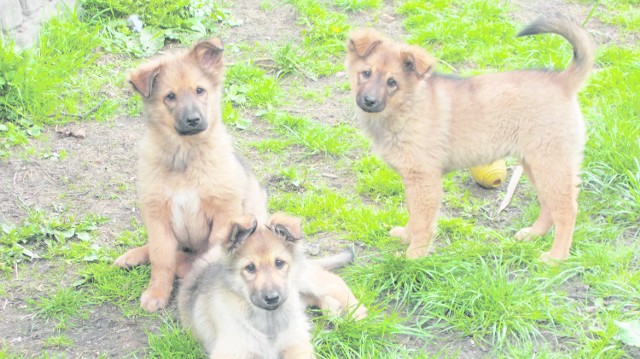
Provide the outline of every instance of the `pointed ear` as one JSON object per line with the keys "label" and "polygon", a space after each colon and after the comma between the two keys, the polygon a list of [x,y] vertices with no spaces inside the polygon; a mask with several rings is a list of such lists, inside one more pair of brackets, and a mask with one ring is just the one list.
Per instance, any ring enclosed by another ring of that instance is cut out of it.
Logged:
{"label": "pointed ear", "polygon": [[148,98],[151,94],[154,80],[159,73],[161,68],[161,64],[157,62],[150,62],[140,66],[131,72],[130,72],[128,76],[128,80],[132,85],[134,89],[140,93],[143,97]]}
{"label": "pointed ear", "polygon": [[291,217],[283,214],[274,214],[269,221],[269,225],[273,232],[285,239],[285,241],[295,243],[303,238],[301,219],[295,217]]}
{"label": "pointed ear", "polygon": [[403,63],[403,68],[406,73],[414,73],[419,78],[425,78],[431,75],[436,64],[436,59],[433,57],[425,50],[420,47],[412,45],[413,46],[407,46],[405,50],[401,52],[401,56]]}
{"label": "pointed ear", "polygon": [[361,29],[351,32],[348,42],[348,49],[351,54],[354,54],[361,58],[365,58],[369,56],[376,48],[379,45],[383,42],[384,38],[381,34],[374,30],[370,29]]}
{"label": "pointed ear", "polygon": [[200,41],[193,46],[191,50],[190,55],[199,65],[202,69],[208,72],[215,72],[221,68],[223,64],[222,53],[223,55],[223,44],[219,38],[211,38],[211,39]]}
{"label": "pointed ear", "polygon": [[257,227],[257,221],[255,217],[251,215],[248,215],[233,222],[232,227],[231,233],[228,241],[226,245],[228,252],[230,253],[238,249],[244,243],[246,239],[254,233]]}

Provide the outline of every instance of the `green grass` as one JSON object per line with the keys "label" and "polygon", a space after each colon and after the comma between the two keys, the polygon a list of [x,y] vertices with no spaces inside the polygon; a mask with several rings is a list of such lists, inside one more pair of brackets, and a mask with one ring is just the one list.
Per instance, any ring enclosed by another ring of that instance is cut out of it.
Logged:
{"label": "green grass", "polygon": [[64,216],[56,215],[51,216],[40,210],[28,210],[28,215],[20,225],[16,226],[5,223],[0,223],[0,269],[6,273],[10,272],[15,265],[28,259],[51,258],[57,256],[79,258],[86,260],[92,260],[88,256],[99,256],[99,248],[91,245],[94,231],[107,220],[103,217],[91,214],[82,219],[77,220],[71,215]]}
{"label": "green grass", "polygon": [[347,32],[351,29],[344,14],[330,10],[319,1],[313,0],[288,0],[287,2],[293,5],[297,10],[299,15],[298,22],[304,26],[302,44],[304,56],[310,57],[309,67],[304,70],[315,74],[319,76],[333,74],[343,69],[341,55],[342,55]]}
{"label": "green grass", "polygon": [[[507,213],[493,215],[504,189],[476,192],[466,170],[444,176],[443,216],[439,217],[435,252],[427,258],[412,260],[396,256],[407,248],[387,234],[390,228],[407,223],[404,190],[400,177],[368,149],[369,141],[348,119],[326,121],[324,105],[353,106],[342,72],[347,32],[368,17],[375,27],[382,2],[377,0],[287,1],[283,3],[264,1],[259,6],[269,16],[278,16],[280,5],[293,7],[300,36],[261,44],[248,41],[226,47],[235,61],[228,65],[224,93],[223,116],[238,146],[247,153],[268,189],[270,211],[283,211],[302,217],[308,242],[333,249],[333,241],[354,243],[359,255],[356,263],[339,272],[371,313],[364,321],[330,317],[311,310],[313,343],[319,358],[446,358],[469,357],[524,358],[623,358],[636,356],[639,349],[626,339],[624,326],[640,317],[640,262],[637,239],[640,196],[640,127],[638,123],[640,97],[640,48],[634,40],[638,32],[637,0],[601,1],[591,20],[613,27],[615,39],[598,48],[596,69],[579,96],[588,130],[579,216],[570,258],[559,267],[547,267],[537,257],[551,246],[552,234],[524,244],[511,239],[516,230],[534,221],[540,209],[528,180],[523,179]],[[73,13],[47,24],[38,48],[17,52],[9,40],[0,39],[0,156],[15,155],[14,146],[28,147],[48,125],[65,123],[93,107],[102,104],[84,120],[106,120],[118,115],[140,116],[139,99],[112,94],[125,88],[124,71],[165,46],[214,35],[233,39],[236,13],[233,2],[211,4],[190,1],[141,3],[136,0],[103,1],[83,0],[84,15]],[[24,315],[31,315],[52,331],[41,347],[24,354],[15,344],[0,340],[0,357],[49,355],[48,350],[65,351],[84,345],[69,333],[80,328],[92,309],[114,308],[113,315],[144,325],[149,345],[133,348],[131,356],[197,358],[205,356],[199,344],[182,329],[173,310],[149,316],[139,308],[139,297],[149,281],[148,265],[124,271],[111,263],[127,249],[146,242],[146,231],[134,213],[128,227],[114,232],[108,220],[93,212],[82,218],[30,208],[19,223],[0,225],[0,267],[7,280],[0,282],[0,296],[25,303]],[[547,67],[565,68],[572,54],[567,42],[557,36],[513,37],[524,24],[515,22],[510,4],[487,0],[406,1],[386,4],[406,32],[392,36],[425,47],[439,59],[439,70],[467,75],[519,68]],[[63,149],[22,156],[69,161],[70,152]],[[128,30],[125,18],[135,11],[146,24],[142,34]],[[114,193],[99,194],[106,199],[135,191],[124,182]],[[30,286],[14,279],[19,276],[42,276]],[[577,2],[587,13],[593,2]],[[36,289],[40,282],[47,290]]]}
{"label": "green grass", "polygon": [[[0,157],[7,157],[11,148],[15,146],[27,146],[29,138],[39,137],[43,125],[63,122],[84,115],[100,119],[113,112],[116,102],[103,96],[86,96],[97,93],[109,82],[109,78],[96,77],[94,72],[85,73],[81,81],[76,77],[79,71],[87,68],[96,61],[97,55],[94,50],[98,41],[98,28],[81,21],[76,12],[62,13],[60,18],[52,20],[45,25],[37,47],[21,51],[16,50],[12,41],[5,38],[0,38]],[[92,113],[87,114],[87,110],[95,108]]]}
{"label": "green grass", "polygon": [[379,0],[334,0],[335,5],[338,7],[346,10],[358,12],[367,9],[373,9],[381,7],[383,1]]}
{"label": "green grass", "polygon": [[86,319],[89,315],[88,306],[92,304],[92,299],[83,292],[76,289],[77,288],[70,287],[56,290],[51,294],[27,301],[34,313],[45,320],[54,320],[56,323],[56,330],[61,330],[65,329],[74,324],[69,323],[71,318]]}
{"label": "green grass", "polygon": [[[121,52],[139,57],[153,55],[164,46],[165,41],[176,41],[188,44],[212,34],[219,30],[220,22],[232,22],[227,11],[221,8],[218,4],[200,0],[188,0],[168,1],[164,0],[150,1],[137,1],[121,0],[115,1],[93,0],[82,0],[81,4],[91,22],[100,24],[102,28],[100,34],[109,52]],[[137,14],[143,26],[139,33],[132,30],[128,25],[127,18],[133,14]]]}
{"label": "green grass", "polygon": [[201,358],[205,356],[204,351],[195,340],[185,333],[179,323],[170,319],[164,319],[164,324],[157,333],[148,331],[147,333],[148,337],[150,351],[149,352],[149,357],[154,358],[182,358],[186,359],[193,358]]}
{"label": "green grass", "polygon": [[408,41],[425,47],[439,59],[439,71],[468,73],[485,72],[489,69],[505,70],[517,68],[538,67],[564,67],[571,55],[569,45],[558,37],[549,35],[533,37],[515,38],[520,26],[515,24],[509,16],[509,8],[498,2],[482,0],[463,1],[451,0],[440,0],[432,2],[408,1],[398,8],[399,14],[406,16],[404,23],[409,33]]}

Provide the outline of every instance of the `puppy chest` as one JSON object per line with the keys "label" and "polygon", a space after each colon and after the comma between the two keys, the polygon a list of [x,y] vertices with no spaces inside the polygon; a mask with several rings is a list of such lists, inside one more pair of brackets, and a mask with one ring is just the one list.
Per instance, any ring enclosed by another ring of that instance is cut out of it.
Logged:
{"label": "puppy chest", "polygon": [[194,190],[182,190],[171,193],[171,197],[170,206],[172,225],[174,233],[177,239],[182,246],[192,249],[197,249],[201,246],[203,241],[207,241],[210,231],[210,224],[202,205],[202,201],[198,192]]}

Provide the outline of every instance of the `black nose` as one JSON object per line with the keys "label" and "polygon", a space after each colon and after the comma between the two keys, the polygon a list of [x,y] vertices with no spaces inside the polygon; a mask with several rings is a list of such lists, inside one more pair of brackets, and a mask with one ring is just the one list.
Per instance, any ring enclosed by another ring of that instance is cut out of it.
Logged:
{"label": "black nose", "polygon": [[280,295],[276,292],[273,292],[265,294],[263,298],[266,304],[271,305],[275,305],[279,303],[280,301]]}
{"label": "black nose", "polygon": [[377,104],[377,100],[371,96],[365,95],[363,99],[363,103],[366,107],[371,108],[372,108]]}
{"label": "black nose", "polygon": [[201,119],[199,115],[195,115],[186,119],[187,124],[192,127],[196,127],[199,123]]}

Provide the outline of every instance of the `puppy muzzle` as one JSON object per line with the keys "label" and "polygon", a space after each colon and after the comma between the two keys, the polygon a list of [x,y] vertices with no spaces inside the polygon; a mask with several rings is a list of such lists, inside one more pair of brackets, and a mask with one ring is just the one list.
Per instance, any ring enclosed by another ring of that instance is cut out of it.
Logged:
{"label": "puppy muzzle", "polygon": [[176,131],[181,135],[194,135],[199,133],[207,129],[208,125],[206,120],[199,111],[191,111],[182,113],[178,122],[176,122],[175,127]]}
{"label": "puppy muzzle", "polygon": [[365,94],[357,95],[356,101],[359,107],[364,111],[370,113],[375,113],[382,112],[385,108],[385,102],[380,99],[376,97]]}
{"label": "puppy muzzle", "polygon": [[275,290],[270,291],[264,291],[258,294],[251,296],[251,300],[253,304],[260,308],[270,311],[276,310],[282,304],[286,301],[287,297],[286,294],[280,292]]}

